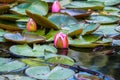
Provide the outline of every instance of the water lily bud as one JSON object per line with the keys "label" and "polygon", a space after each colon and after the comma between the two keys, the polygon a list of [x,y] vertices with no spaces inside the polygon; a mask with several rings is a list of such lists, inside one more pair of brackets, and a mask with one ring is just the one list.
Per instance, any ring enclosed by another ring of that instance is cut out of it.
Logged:
{"label": "water lily bud", "polygon": [[59,2],[57,1],[59,0],[57,0],[53,2],[52,7],[52,12],[60,12],[61,6]]}
{"label": "water lily bud", "polygon": [[36,31],[37,29],[37,27],[35,22],[31,17],[27,23],[26,27],[28,31]]}
{"label": "water lily bud", "polygon": [[62,33],[61,31],[60,33],[56,34],[54,38],[54,46],[57,48],[68,48],[68,39],[67,35]]}

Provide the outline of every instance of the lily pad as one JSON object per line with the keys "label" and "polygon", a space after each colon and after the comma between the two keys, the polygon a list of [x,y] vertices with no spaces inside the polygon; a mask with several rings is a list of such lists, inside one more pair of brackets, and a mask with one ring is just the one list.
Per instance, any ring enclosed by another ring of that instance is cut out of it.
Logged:
{"label": "lily pad", "polygon": [[89,16],[91,13],[91,12],[85,10],[73,9],[62,9],[61,12],[64,13],[70,14],[69,15],[74,17],[78,19],[80,18],[84,18]]}
{"label": "lily pad", "polygon": [[4,38],[9,41],[17,43],[39,43],[42,42],[40,43],[45,42],[45,37],[36,35],[34,34],[25,34],[21,35],[20,33],[8,33],[4,35]]}
{"label": "lily pad", "polygon": [[117,32],[120,32],[120,26],[116,26],[115,29]]}
{"label": "lily pad", "polygon": [[106,0],[108,1],[102,0],[87,0],[90,1],[95,1],[104,2],[105,5],[110,6],[119,4],[120,2],[119,0]]}
{"label": "lily pad", "polygon": [[89,34],[90,34],[97,30],[100,26],[100,24],[92,24],[94,23],[85,25],[83,30],[82,35]]}
{"label": "lily pad", "polygon": [[22,30],[18,25],[16,22],[13,22],[5,20],[0,20],[0,28],[10,30]]}
{"label": "lily pad", "polygon": [[41,45],[34,45],[33,49],[29,46],[26,44],[22,45],[14,45],[10,47],[10,50],[13,54],[14,55],[21,57],[23,56],[28,57],[43,57],[44,55],[44,50],[42,49],[41,51],[40,46]]}
{"label": "lily pad", "polygon": [[0,15],[0,19],[12,21],[15,21],[22,18],[23,19],[24,18],[28,18],[26,16],[22,16],[13,14],[2,14],[4,15]]}
{"label": "lily pad", "polygon": [[56,53],[57,52],[56,48],[55,48],[52,46],[42,45],[42,46],[34,44],[33,47],[34,48],[32,48],[26,44],[22,45],[15,45],[11,46],[9,50],[14,54],[12,55],[14,55],[18,57],[44,57],[45,55],[45,53]]}
{"label": "lily pad", "polygon": [[70,25],[70,27],[67,33],[69,36],[75,36],[80,35],[83,31],[83,25],[82,28],[80,24],[72,24],[74,25]]}
{"label": "lily pad", "polygon": [[91,1],[74,1],[69,4],[64,6],[65,8],[74,9],[84,9],[88,10],[89,9],[96,10],[100,9],[99,10],[104,8],[104,3],[103,2]]}
{"label": "lily pad", "polygon": [[67,56],[61,55],[50,54],[45,57],[46,61],[47,62],[57,64],[61,64],[74,65],[74,60]]}
{"label": "lily pad", "polygon": [[88,35],[80,36],[79,39],[69,39],[69,42],[70,46],[79,47],[85,47],[89,48],[94,47],[101,45],[106,46],[110,46],[110,43],[106,42],[107,43],[96,43],[96,41],[100,39],[102,36],[103,35],[95,35],[91,34],[93,35]]}
{"label": "lily pad", "polygon": [[27,69],[25,72],[28,76],[33,77],[37,79],[42,79],[55,80],[59,80],[57,79],[61,80],[64,80],[69,78],[74,75],[74,71],[73,71],[69,69],[58,66],[54,68],[54,69],[50,71],[50,68],[47,66],[39,66],[35,67],[32,67]]}
{"label": "lily pad", "polygon": [[36,1],[32,3],[26,3],[18,4],[20,5],[13,7],[11,10],[10,8],[11,12],[16,13],[22,15],[26,15],[25,9],[26,10],[28,10],[32,12],[33,13],[39,14],[42,15],[46,15],[48,12],[48,6],[46,2],[42,1]]}
{"label": "lily pad", "polygon": [[99,35],[101,34],[104,35],[102,34],[107,35],[116,35],[120,33],[115,30],[117,25],[118,24],[110,24],[108,25],[102,25],[92,34],[99,34]]}
{"label": "lily pad", "polygon": [[13,60],[5,58],[0,58],[1,61],[0,66],[0,73],[4,73],[15,72],[22,70],[25,68],[26,68],[26,64],[23,63],[19,61],[15,60]]}
{"label": "lily pad", "polygon": [[48,64],[45,64],[44,59],[40,58],[22,58],[24,59],[20,59],[20,61],[28,65],[29,66],[48,66]]}
{"label": "lily pad", "polygon": [[[46,18],[46,17],[41,16],[40,14],[36,14],[31,12],[27,10],[26,12],[28,16],[32,18],[37,24],[42,26],[46,28],[52,28],[58,30],[60,28],[57,26]],[[46,25],[46,23],[47,23],[47,24]]]}
{"label": "lily pad", "polygon": [[95,23],[106,24],[115,23],[120,20],[120,18],[116,16],[110,15],[92,15],[90,18],[90,20],[85,20],[88,22]]}
{"label": "lily pad", "polygon": [[78,22],[75,18],[70,16],[66,14],[57,13],[53,13],[55,14],[52,14],[48,16],[48,20],[49,20],[53,23],[60,28],[62,28],[62,27],[74,24],[78,23]]}
{"label": "lily pad", "polygon": [[[0,76],[0,80],[7,80],[5,79],[7,78],[9,80],[37,80],[26,76],[15,75],[11,75],[7,74],[9,75],[2,75]],[[2,79],[1,78],[2,76]]]}

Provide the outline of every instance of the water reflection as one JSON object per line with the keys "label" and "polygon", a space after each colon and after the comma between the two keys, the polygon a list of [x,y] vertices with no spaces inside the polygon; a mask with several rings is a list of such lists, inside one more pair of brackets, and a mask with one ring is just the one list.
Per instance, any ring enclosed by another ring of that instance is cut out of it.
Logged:
{"label": "water reflection", "polygon": [[113,77],[117,80],[119,80],[120,78],[120,55],[118,54],[117,53],[117,52],[111,55],[107,55],[103,54],[105,50],[108,50],[108,48],[107,48],[102,51],[94,52],[93,54],[93,49],[89,49],[75,48],[71,48],[71,50],[69,52],[69,56],[73,58],[77,61],[77,64],[88,68],[93,70],[102,72],[104,74],[109,75]]}

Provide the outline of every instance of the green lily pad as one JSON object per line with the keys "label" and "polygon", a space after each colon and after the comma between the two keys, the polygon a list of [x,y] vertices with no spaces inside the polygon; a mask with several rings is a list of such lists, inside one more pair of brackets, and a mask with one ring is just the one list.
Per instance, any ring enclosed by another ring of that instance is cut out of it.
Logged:
{"label": "green lily pad", "polygon": [[44,55],[44,50],[42,49],[41,51],[40,46],[41,45],[34,45],[33,49],[29,46],[26,44],[22,45],[14,45],[10,47],[10,51],[14,54],[13,55],[19,56],[32,57],[43,57]]}
{"label": "green lily pad", "polygon": [[9,32],[2,30],[4,29],[0,29],[0,36],[2,36],[7,33]]}
{"label": "green lily pad", "polygon": [[[9,75],[2,75],[0,76],[0,80],[7,80],[5,79],[7,78],[9,80],[37,80],[26,76],[15,75],[11,75],[7,74]],[[1,78],[2,76],[2,79]]]}
{"label": "green lily pad", "polygon": [[[31,12],[27,10],[26,12],[28,16],[32,18],[37,24],[42,26],[46,28],[52,28],[58,30],[60,28],[57,26],[46,18],[46,17],[41,16],[40,14],[36,14]],[[47,24],[46,25],[46,23],[47,23]]]}
{"label": "green lily pad", "polygon": [[27,58],[23,59],[20,59],[20,61],[28,65],[29,66],[48,66],[48,65],[44,63],[44,59],[40,58]]}
{"label": "green lily pad", "polygon": [[79,47],[86,47],[90,48],[91,47],[95,47],[101,45],[106,46],[110,46],[110,43],[106,42],[107,43],[96,43],[96,41],[100,39],[102,36],[103,35],[96,35],[90,34],[92,35],[87,35],[81,36],[77,39],[69,39],[69,44],[70,46]]}
{"label": "green lily pad", "polygon": [[27,65],[21,62],[16,60],[12,60],[7,58],[0,58],[1,62],[0,63],[0,73],[4,73],[15,72],[19,71],[25,68],[26,66]]}
{"label": "green lily pad", "polygon": [[120,26],[116,26],[115,29],[117,32],[120,32]]}
{"label": "green lily pad", "polygon": [[0,19],[12,21],[15,21],[22,18],[23,19],[24,18],[28,18],[26,16],[22,16],[13,14],[2,14],[4,15],[0,15]]}
{"label": "green lily pad", "polygon": [[26,3],[18,4],[20,5],[13,7],[11,10],[10,8],[11,12],[16,13],[22,15],[26,15],[26,12],[24,11],[28,10],[32,12],[33,13],[39,14],[42,15],[46,15],[48,12],[48,6],[46,2],[42,1],[36,1],[32,3]]}
{"label": "green lily pad", "polygon": [[66,14],[57,13],[53,13],[55,14],[52,14],[48,16],[48,20],[49,20],[53,23],[60,28],[62,28],[62,27],[74,24],[78,23],[78,22],[75,18],[70,16]]}
{"label": "green lily pad", "polygon": [[97,30],[100,26],[100,24],[92,24],[94,23],[85,25],[83,30],[82,35],[89,34],[90,34]]}
{"label": "green lily pad", "polygon": [[85,20],[88,22],[96,23],[105,24],[115,23],[120,20],[120,18],[116,16],[110,15],[92,15],[90,18],[90,20]]}
{"label": "green lily pad", "polygon": [[87,0],[90,1],[95,1],[104,2],[105,5],[110,6],[115,5],[120,3],[120,1],[118,0],[106,0],[108,1],[102,0]]}
{"label": "green lily pad", "polygon": [[13,33],[15,34],[11,33],[8,33],[4,35],[4,38],[9,41],[17,43],[38,43],[42,42],[40,43],[45,42],[45,37],[36,35],[34,34],[25,34],[21,35],[20,33]]}
{"label": "green lily pad", "polygon": [[22,45],[15,45],[11,46],[9,50],[13,53],[13,55],[17,56],[18,57],[44,57],[46,52],[46,54],[49,53],[56,53],[57,52],[56,48],[52,47],[54,46],[42,45],[42,46],[34,44],[33,47],[34,48],[32,48],[26,44]]}
{"label": "green lily pad", "polygon": [[46,62],[58,64],[65,64],[70,65],[74,65],[74,60],[67,56],[61,55],[50,54],[45,56]]}
{"label": "green lily pad", "polygon": [[74,75],[74,71],[73,71],[69,69],[58,66],[54,68],[54,69],[50,71],[50,68],[47,66],[39,66],[35,67],[32,67],[27,69],[25,72],[28,76],[33,77],[37,79],[42,79],[55,80],[64,80],[69,78],[73,76]]}
{"label": "green lily pad", "polygon": [[67,34],[70,36],[75,36],[80,35],[83,31],[83,25],[82,28],[80,24],[73,24],[72,26],[71,24]]}
{"label": "green lily pad", "polygon": [[116,28],[117,24],[110,24],[108,25],[102,25],[98,28],[100,29],[98,29],[93,33],[95,34],[99,34],[99,35],[101,34],[104,35],[102,34],[107,35],[116,35],[120,33],[116,31]]}
{"label": "green lily pad", "polygon": [[64,6],[65,8],[76,9],[87,9],[88,10],[89,9],[96,10],[100,9],[99,10],[104,8],[104,3],[103,2],[91,1],[74,1],[69,4]]}
{"label": "green lily pad", "polygon": [[16,22],[13,22],[5,20],[0,20],[0,28],[10,30],[22,30],[18,25]]}

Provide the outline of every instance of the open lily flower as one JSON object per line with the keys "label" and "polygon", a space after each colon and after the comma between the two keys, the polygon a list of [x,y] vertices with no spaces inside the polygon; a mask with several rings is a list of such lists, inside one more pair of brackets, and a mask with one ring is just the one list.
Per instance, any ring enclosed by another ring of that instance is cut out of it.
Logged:
{"label": "open lily flower", "polygon": [[37,29],[37,27],[35,22],[31,17],[27,23],[26,27],[28,31],[36,31]]}
{"label": "open lily flower", "polygon": [[54,46],[57,48],[68,48],[68,39],[67,35],[62,33],[61,31],[60,33],[56,34],[54,38]]}
{"label": "open lily flower", "polygon": [[60,12],[61,6],[59,2],[57,1],[59,0],[57,0],[53,2],[52,7],[52,12]]}

